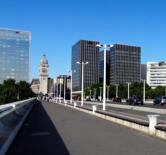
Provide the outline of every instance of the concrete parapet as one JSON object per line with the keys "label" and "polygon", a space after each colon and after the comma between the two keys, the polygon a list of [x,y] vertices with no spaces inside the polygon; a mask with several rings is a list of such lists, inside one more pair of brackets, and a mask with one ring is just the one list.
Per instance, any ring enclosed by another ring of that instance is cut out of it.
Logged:
{"label": "concrete parapet", "polygon": [[11,108],[6,111],[5,111],[2,113],[0,113],[0,148],[0,155],[4,155],[8,149],[15,137],[22,125],[24,121],[31,109],[35,100],[36,99],[27,99],[29,100],[20,101],[16,103],[11,104]]}

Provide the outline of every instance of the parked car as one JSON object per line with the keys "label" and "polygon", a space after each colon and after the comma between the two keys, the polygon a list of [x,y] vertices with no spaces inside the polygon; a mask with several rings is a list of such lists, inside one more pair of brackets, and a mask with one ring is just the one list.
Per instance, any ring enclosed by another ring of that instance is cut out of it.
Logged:
{"label": "parked car", "polygon": [[127,104],[128,103],[132,105],[143,105],[143,101],[141,97],[137,96],[133,96],[131,97],[127,100]]}
{"label": "parked car", "polygon": [[166,96],[159,96],[155,98],[154,101],[154,105],[158,104],[162,105],[166,104]]}
{"label": "parked car", "polygon": [[114,97],[113,102],[119,102],[120,103],[121,102],[121,98],[115,98]]}

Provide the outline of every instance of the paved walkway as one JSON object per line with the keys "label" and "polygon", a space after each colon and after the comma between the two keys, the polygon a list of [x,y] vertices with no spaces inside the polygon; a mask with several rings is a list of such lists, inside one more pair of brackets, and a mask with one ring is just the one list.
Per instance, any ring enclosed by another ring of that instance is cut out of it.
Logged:
{"label": "paved walkway", "polygon": [[147,136],[141,133],[116,124],[110,122],[85,113],[81,112],[56,104],[46,103],[42,104],[38,103],[34,107],[13,144],[9,150],[7,154],[14,155],[12,154],[21,155],[65,155],[69,154],[74,155],[166,155],[166,142],[153,137]]}

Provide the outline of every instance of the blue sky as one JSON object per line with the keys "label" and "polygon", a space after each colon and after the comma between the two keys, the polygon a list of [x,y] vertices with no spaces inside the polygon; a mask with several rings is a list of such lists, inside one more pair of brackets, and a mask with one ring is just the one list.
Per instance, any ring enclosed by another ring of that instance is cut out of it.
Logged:
{"label": "blue sky", "polygon": [[71,48],[74,43],[81,39],[96,40],[101,42],[110,44],[119,43],[140,46],[142,47],[142,63],[149,61],[160,61],[166,59],[166,1],[164,0],[3,0],[0,4],[0,27],[19,29],[30,31],[32,32],[31,62],[31,73],[30,71],[31,78],[38,77],[38,68],[40,59],[43,53],[47,56],[49,63],[49,73],[50,77],[55,77],[60,74],[65,74],[70,69],[71,59]]}

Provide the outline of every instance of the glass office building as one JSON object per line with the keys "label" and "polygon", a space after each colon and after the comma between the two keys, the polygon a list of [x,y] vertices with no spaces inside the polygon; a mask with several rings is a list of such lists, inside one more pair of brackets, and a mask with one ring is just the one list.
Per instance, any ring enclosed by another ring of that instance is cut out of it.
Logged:
{"label": "glass office building", "polygon": [[139,82],[141,77],[140,69],[141,61],[141,49],[140,47],[125,45],[118,44],[114,44],[113,47],[110,48],[110,83],[113,84],[126,84],[132,82]]}
{"label": "glass office building", "polygon": [[82,74],[82,70],[81,65],[77,64],[77,62],[88,62],[88,64],[86,65],[84,65],[84,88],[86,88],[94,84],[97,84],[98,82],[98,62],[99,48],[95,46],[100,43],[96,41],[83,40],[79,40],[72,48],[72,69],[72,79],[73,91],[80,91],[81,89]]}
{"label": "glass office building", "polygon": [[0,27],[0,74],[0,83],[3,83],[4,80],[11,79],[15,79],[17,83],[18,82],[23,80],[29,82],[29,53],[30,49],[31,33],[18,30],[2,29]]}

